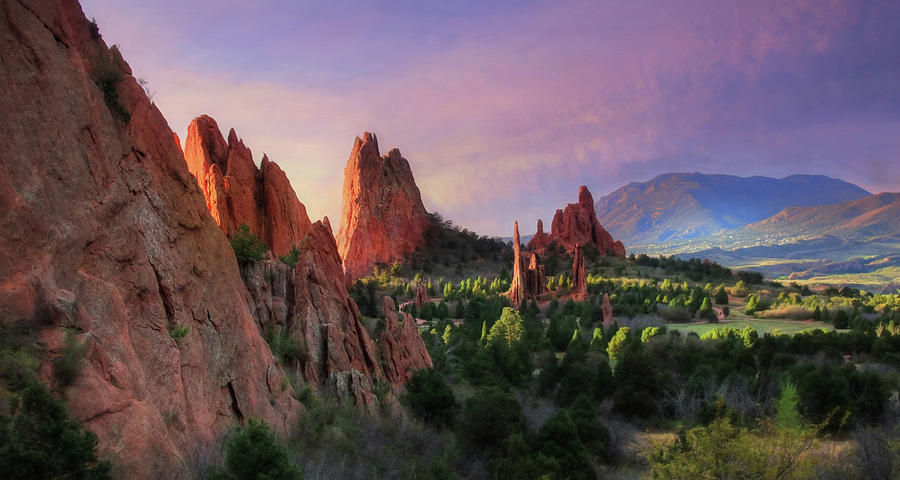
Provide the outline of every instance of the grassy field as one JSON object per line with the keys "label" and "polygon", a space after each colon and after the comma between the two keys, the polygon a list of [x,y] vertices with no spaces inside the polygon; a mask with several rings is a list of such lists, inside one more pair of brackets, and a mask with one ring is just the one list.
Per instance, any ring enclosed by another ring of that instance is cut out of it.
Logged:
{"label": "grassy field", "polygon": [[752,319],[747,318],[734,320],[728,319],[719,323],[687,323],[683,324],[675,323],[671,323],[667,325],[667,329],[680,331],[683,334],[693,332],[701,336],[709,330],[726,326],[737,329],[742,329],[748,326],[754,329],[761,335],[772,332],[777,329],[786,334],[793,334],[808,329],[821,328],[827,330],[833,330],[832,326],[823,322],[807,321],[799,321],[780,319]]}

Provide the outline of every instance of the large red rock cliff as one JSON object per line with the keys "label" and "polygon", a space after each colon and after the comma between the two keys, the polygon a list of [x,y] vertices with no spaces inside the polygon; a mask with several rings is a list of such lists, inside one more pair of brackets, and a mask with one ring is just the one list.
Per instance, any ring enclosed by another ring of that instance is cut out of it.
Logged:
{"label": "large red rock cliff", "polygon": [[205,197],[207,208],[222,230],[230,237],[244,224],[278,255],[285,255],[304,238],[309,231],[311,224],[304,205],[299,201],[286,175],[276,163],[263,156],[260,167],[254,163],[251,152],[238,137],[234,129],[230,129],[227,142],[223,137],[215,119],[202,114],[190,123],[185,141],[184,154],[189,170],[195,177]]}
{"label": "large red rock cliff", "polygon": [[[57,358],[63,328],[73,328],[90,349],[81,375],[65,393],[70,413],[99,436],[101,456],[112,461],[116,476],[130,478],[185,478],[193,476],[192,467],[213,457],[226,430],[244,419],[257,416],[282,432],[295,421],[299,407],[284,388],[283,375],[248,308],[247,295],[231,247],[207,210],[207,200],[197,185],[163,116],[150,102],[115,49],[109,49],[93,32],[75,0],[19,0],[3,2],[0,11],[0,131],[5,132],[0,147],[0,317],[5,322],[23,322],[38,330],[45,345],[45,366]],[[168,332],[179,325],[189,327],[188,335],[175,341]],[[222,154],[220,143],[211,152]]]}
{"label": "large red rock cliff", "polygon": [[424,244],[424,234],[429,224],[429,219],[407,160],[402,157],[398,149],[392,149],[385,157],[380,155],[376,136],[366,131],[362,138],[357,137],[344,173],[341,223],[337,239],[338,248],[348,282],[365,275],[377,263],[389,263],[402,260]]}
{"label": "large red rock cliff", "polygon": [[609,233],[603,228],[598,219],[595,211],[592,196],[586,186],[579,187],[578,203],[569,204],[563,209],[556,210],[549,235],[543,233],[541,220],[538,224],[538,232],[529,243],[528,248],[542,254],[551,243],[555,243],[568,252],[574,252],[576,245],[593,245],[603,254],[614,256],[625,256],[625,246],[619,241],[615,241]]}

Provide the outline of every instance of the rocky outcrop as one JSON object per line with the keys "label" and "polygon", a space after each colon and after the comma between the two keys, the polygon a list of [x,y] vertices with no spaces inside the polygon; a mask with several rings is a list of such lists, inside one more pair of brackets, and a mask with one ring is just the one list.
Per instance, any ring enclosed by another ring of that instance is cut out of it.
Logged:
{"label": "rocky outcrop", "polygon": [[238,137],[234,129],[229,130],[227,144],[215,120],[209,116],[203,115],[194,119],[189,126],[185,142],[184,155],[190,171],[195,177],[205,197],[207,208],[222,230],[231,238],[240,225],[246,225],[278,255],[285,255],[304,238],[310,228],[310,222],[304,206],[298,199],[286,175],[276,163],[271,161],[264,154],[259,169],[254,162],[251,152]]}
{"label": "rocky outcrop", "polygon": [[429,299],[426,285],[423,283],[419,283],[416,289],[416,293],[415,304],[417,309],[421,309],[422,307]]}
{"label": "rocky outcrop", "polygon": [[577,301],[586,301],[588,298],[586,275],[585,259],[583,253],[582,248],[580,244],[576,244],[573,254],[573,271],[572,275],[573,283],[573,299]]}
{"label": "rocky outcrop", "polygon": [[403,261],[406,256],[424,245],[424,235],[430,220],[422,202],[419,190],[415,183],[408,161],[402,157],[399,150],[393,149],[385,156],[380,156],[376,135],[366,132],[361,140],[358,136],[344,171],[344,178],[341,222],[337,238],[338,248],[348,282],[367,274],[376,263],[391,263],[395,261]]}
{"label": "rocky outcrop", "polygon": [[563,209],[558,209],[553,218],[549,240],[543,235],[536,243],[533,238],[529,247],[540,253],[544,252],[550,243],[555,243],[568,252],[573,252],[576,245],[593,245],[600,253],[612,256],[625,256],[625,249],[621,241],[615,241],[612,237],[601,225],[596,215],[592,196],[586,186],[580,186],[578,202],[574,204],[569,204]]}
{"label": "rocky outcrop", "polygon": [[384,296],[385,329],[379,338],[379,344],[385,376],[395,390],[402,386],[412,375],[415,371],[433,366],[432,362],[414,319],[409,313],[399,312],[400,319],[398,321],[398,311],[392,297]]}
{"label": "rocky outcrop", "polygon": [[535,297],[539,296],[547,292],[547,283],[545,269],[544,265],[541,264],[539,256],[534,252],[532,252],[526,272],[526,291],[531,293]]}
{"label": "rocky outcrop", "polygon": [[602,299],[601,308],[602,313],[603,317],[603,326],[604,330],[608,330],[612,326],[615,321],[613,315],[613,308],[611,305],[609,294],[605,293]]}
{"label": "rocky outcrop", "polygon": [[[65,393],[70,414],[98,436],[101,457],[112,462],[116,478],[192,478],[194,464],[212,460],[224,433],[250,416],[262,419],[282,433],[296,422],[299,406],[287,392],[282,371],[260,334],[246,301],[246,293],[231,246],[209,214],[206,197],[201,193],[163,116],[148,99],[119,55],[93,33],[75,0],[20,0],[3,3],[0,12],[0,112],[0,128],[4,133],[0,148],[0,308],[4,322],[23,322],[39,333],[45,347],[42,363],[49,366],[59,354],[63,328],[72,328],[90,348],[80,376]],[[189,327],[187,335],[176,340],[168,332],[177,327]]]}
{"label": "rocky outcrop", "polygon": [[510,288],[505,294],[510,300],[513,305],[518,306],[523,302],[531,299],[535,299],[540,295],[546,292],[546,279],[544,266],[540,265],[538,257],[535,253],[531,253],[529,264],[526,266],[521,250],[521,244],[517,220],[514,224],[513,249],[514,250],[513,271]]}
{"label": "rocky outcrop", "polygon": [[[241,266],[241,271],[251,297],[251,310],[264,331],[271,329],[284,332],[296,343],[302,346],[303,358],[285,366],[313,386],[332,392],[343,400],[350,401],[364,408],[375,408],[372,390],[377,379],[386,378],[396,392],[415,371],[431,366],[431,360],[412,317],[402,312],[402,328],[398,322],[396,308],[389,296],[385,300],[386,330],[379,338],[377,347],[361,323],[359,310],[346,291],[341,264],[330,228],[323,222],[316,222],[299,246],[300,256],[295,271],[282,262],[272,259]],[[417,300],[428,301],[424,283],[417,291]]]}
{"label": "rocky outcrop", "polygon": [[383,375],[377,358],[375,345],[360,321],[360,312],[345,288],[340,258],[331,231],[321,222],[316,222],[305,239],[301,243],[299,260],[294,272],[294,298],[295,302],[293,323],[288,328],[294,338],[304,344],[306,355],[302,368],[302,375],[311,385],[333,389],[341,397],[352,396],[358,405],[372,404],[373,397],[372,392],[373,381]]}
{"label": "rocky outcrop", "polygon": [[527,245],[528,250],[535,252],[545,252],[551,241],[550,235],[544,232],[542,219],[537,219],[537,228],[536,232]]}

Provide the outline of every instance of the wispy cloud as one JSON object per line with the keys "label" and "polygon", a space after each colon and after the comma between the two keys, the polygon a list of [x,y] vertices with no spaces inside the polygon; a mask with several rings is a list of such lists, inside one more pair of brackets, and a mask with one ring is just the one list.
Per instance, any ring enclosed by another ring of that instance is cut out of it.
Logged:
{"label": "wispy cloud", "polygon": [[[885,167],[896,161],[900,121],[900,63],[892,53],[900,48],[897,7],[888,4],[814,1],[732,2],[513,2],[505,4],[415,3],[314,4],[237,2],[212,9],[187,2],[121,2],[85,0],[85,10],[98,18],[107,41],[120,43],[133,68],[151,81],[158,103],[174,130],[182,134],[191,118],[204,112],[214,116],[223,128],[234,127],[259,158],[263,151],[282,165],[312,215],[338,216],[343,168],[354,138],[364,130],[376,131],[382,148],[398,146],[411,163],[428,208],[486,233],[507,233],[514,217],[527,224],[574,199],[578,184],[588,184],[598,197],[628,181],[643,180],[670,170],[697,170],[744,174],[824,173],[847,178],[875,190],[900,190],[900,173]],[[851,160],[862,166],[848,171]]]}

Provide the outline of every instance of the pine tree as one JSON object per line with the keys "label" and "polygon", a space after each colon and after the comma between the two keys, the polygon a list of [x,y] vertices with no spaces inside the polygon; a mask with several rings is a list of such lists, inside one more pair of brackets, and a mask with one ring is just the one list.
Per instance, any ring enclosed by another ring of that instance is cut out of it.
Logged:
{"label": "pine tree", "polygon": [[720,286],[715,295],[715,303],[719,305],[728,305],[729,301],[728,295],[724,287],[725,286]]}
{"label": "pine tree", "polygon": [[482,324],[480,339],[480,343],[484,344],[486,342],[488,333],[486,322],[486,321]]}

